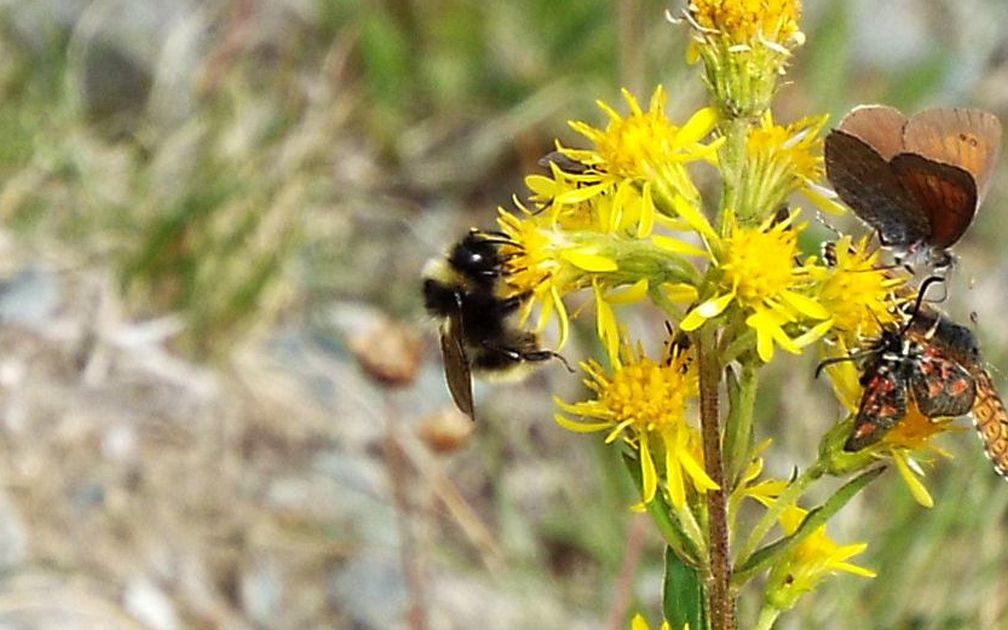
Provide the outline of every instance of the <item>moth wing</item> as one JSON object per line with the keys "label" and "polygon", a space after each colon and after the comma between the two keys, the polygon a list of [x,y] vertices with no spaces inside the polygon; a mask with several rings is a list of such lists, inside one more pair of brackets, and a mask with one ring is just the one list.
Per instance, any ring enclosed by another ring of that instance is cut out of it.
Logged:
{"label": "moth wing", "polygon": [[976,392],[975,381],[968,370],[956,362],[939,354],[928,351],[919,360],[915,361],[910,373],[910,386],[918,407],[922,414],[930,418],[959,416],[968,413],[972,409]]}
{"label": "moth wing", "polygon": [[905,380],[884,365],[880,368],[875,370],[866,383],[858,413],[855,419],[854,428],[843,448],[847,451],[858,451],[876,442],[905,416],[907,408],[907,389]]}

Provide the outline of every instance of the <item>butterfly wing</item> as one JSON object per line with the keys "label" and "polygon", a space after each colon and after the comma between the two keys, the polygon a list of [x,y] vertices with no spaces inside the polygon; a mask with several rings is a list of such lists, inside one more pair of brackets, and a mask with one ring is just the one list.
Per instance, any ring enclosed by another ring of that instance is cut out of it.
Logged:
{"label": "butterfly wing", "polygon": [[916,202],[893,171],[890,165],[878,151],[859,137],[841,129],[834,129],[826,136],[824,150],[826,174],[835,191],[857,216],[879,232],[883,243],[891,245],[906,245],[930,237],[931,230],[927,215],[918,207]]}
{"label": "butterfly wing", "polygon": [[986,192],[997,163],[1001,144],[1002,129],[998,118],[990,112],[976,109],[939,107],[925,110],[912,117],[905,125],[903,131],[904,152],[914,153],[934,161],[958,167],[969,173],[975,181],[979,203]]}
{"label": "butterfly wing", "polygon": [[872,369],[865,385],[861,402],[852,433],[844,445],[846,451],[858,451],[878,441],[890,428],[894,426],[905,416],[907,408],[907,385],[905,376],[901,374],[896,364],[884,361],[879,363]]}
{"label": "butterfly wing", "polygon": [[894,157],[890,163],[893,172],[916,201],[916,206],[927,215],[928,233],[924,240],[937,249],[945,249],[959,240],[972,221],[978,205],[978,193],[975,180],[968,172],[956,166],[941,163],[914,153],[903,153]]}
{"label": "butterfly wing", "polygon": [[883,105],[861,105],[853,109],[842,118],[838,126],[840,130],[856,137],[874,149],[886,162],[899,153],[903,152],[903,129],[907,121],[906,117],[898,110],[892,107]]}

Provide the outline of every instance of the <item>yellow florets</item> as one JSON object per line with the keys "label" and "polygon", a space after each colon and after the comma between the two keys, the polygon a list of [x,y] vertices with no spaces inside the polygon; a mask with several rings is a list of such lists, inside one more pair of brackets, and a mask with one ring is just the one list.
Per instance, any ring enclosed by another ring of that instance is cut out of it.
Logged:
{"label": "yellow florets", "polygon": [[861,238],[855,245],[850,236],[844,236],[834,244],[835,262],[832,269],[818,268],[821,279],[819,301],[830,313],[834,320],[834,332],[849,346],[858,345],[863,339],[877,337],[885,326],[894,325],[900,318],[897,307],[905,300],[908,293],[904,288],[908,276],[900,269],[880,268],[880,253],[878,249],[870,250],[868,238]]}
{"label": "yellow florets", "polygon": [[796,0],[693,0],[688,8],[695,22],[703,28],[717,31],[727,36],[734,44],[747,44],[759,41],[767,41],[784,43],[801,36],[798,26],[801,14],[801,3]]}
{"label": "yellow florets", "polygon": [[778,296],[794,284],[793,260],[798,247],[795,230],[775,228],[767,231],[744,229],[737,231],[727,242],[725,262],[721,265],[726,284],[735,288],[739,301],[746,306],[755,306]]}
{"label": "yellow florets", "polygon": [[[644,501],[649,502],[655,497],[661,468],[670,500],[677,507],[685,504],[687,489],[686,483],[702,493],[718,487],[704,472],[698,431],[686,422],[687,403],[697,395],[698,380],[691,353],[675,343],[661,360],[655,361],[645,356],[642,351],[625,345],[620,347],[620,364],[609,376],[598,362],[591,359],[581,364],[588,376],[584,384],[595,393],[595,399],[571,404],[556,401],[563,411],[582,417],[583,421],[574,421],[560,414],[555,417],[560,425],[577,432],[608,431],[606,441],[611,442],[621,437],[636,450],[640,462]],[[662,465],[656,468],[655,457]]]}

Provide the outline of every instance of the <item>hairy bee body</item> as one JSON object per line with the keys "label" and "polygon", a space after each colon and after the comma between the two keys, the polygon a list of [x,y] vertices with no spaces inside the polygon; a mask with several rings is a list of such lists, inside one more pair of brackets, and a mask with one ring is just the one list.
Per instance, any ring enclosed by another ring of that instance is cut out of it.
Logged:
{"label": "hairy bee body", "polygon": [[502,235],[473,230],[449,250],[447,256],[430,261],[424,270],[423,288],[425,307],[429,314],[441,320],[440,334],[446,381],[458,409],[474,418],[472,379],[473,372],[491,376],[512,374],[530,362],[540,362],[558,356],[553,351],[540,349],[537,335],[518,326],[513,318],[529,296],[521,295],[505,295],[506,263],[516,245]]}

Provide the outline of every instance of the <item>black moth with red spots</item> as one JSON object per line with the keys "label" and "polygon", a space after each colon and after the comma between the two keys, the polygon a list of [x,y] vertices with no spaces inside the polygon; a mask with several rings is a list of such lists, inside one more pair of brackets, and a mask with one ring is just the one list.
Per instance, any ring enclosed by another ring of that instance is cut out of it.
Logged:
{"label": "black moth with red spots", "polygon": [[848,451],[858,451],[876,442],[906,415],[909,392],[921,413],[930,418],[959,416],[971,412],[976,394],[976,383],[969,370],[948,353],[942,344],[931,343],[937,327],[921,330],[921,326],[917,325],[907,329],[884,331],[869,352],[871,357],[864,366],[860,381],[864,390],[853,430],[844,447]]}

